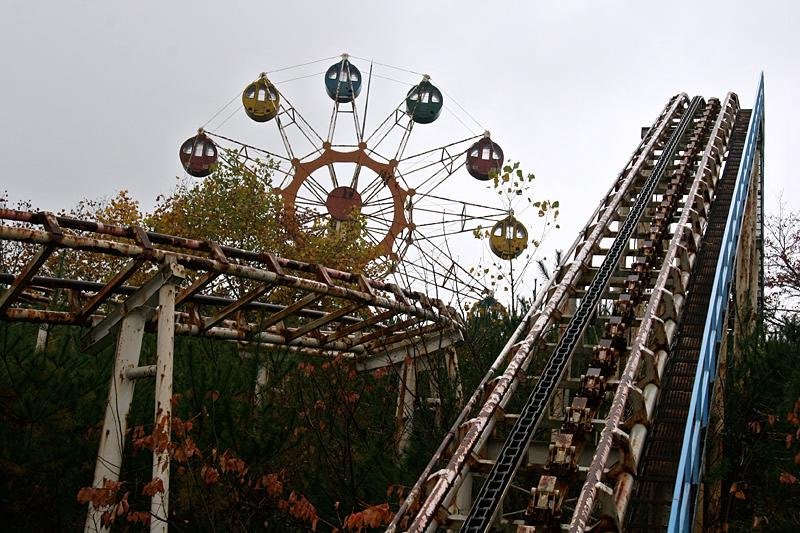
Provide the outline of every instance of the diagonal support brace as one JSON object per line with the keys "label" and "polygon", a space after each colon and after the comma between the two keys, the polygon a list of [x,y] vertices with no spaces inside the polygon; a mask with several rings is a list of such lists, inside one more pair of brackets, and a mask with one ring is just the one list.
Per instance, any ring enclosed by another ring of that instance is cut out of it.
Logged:
{"label": "diagonal support brace", "polygon": [[184,267],[173,262],[166,262],[152,278],[118,306],[84,336],[81,341],[82,351],[89,353],[95,353],[107,345],[113,338],[112,333],[116,332],[123,318],[134,310],[141,308],[150,308],[145,310],[148,320],[154,314],[160,288],[167,284],[176,285],[182,282],[185,277]]}

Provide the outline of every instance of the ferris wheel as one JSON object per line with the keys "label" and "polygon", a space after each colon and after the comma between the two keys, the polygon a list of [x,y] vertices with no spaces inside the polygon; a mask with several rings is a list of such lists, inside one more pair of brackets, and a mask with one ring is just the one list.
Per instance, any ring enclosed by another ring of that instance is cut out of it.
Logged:
{"label": "ferris wheel", "polygon": [[[433,128],[445,108],[445,95],[428,76],[399,68],[418,77],[383,119],[368,123],[368,112],[376,106],[375,80],[393,79],[378,73],[374,67],[398,68],[370,61],[366,77],[348,54],[343,54],[323,72],[292,78],[286,82],[321,76],[326,94],[333,101],[326,130],[315,129],[288,97],[288,89],[269,77],[296,67],[261,74],[244,88],[240,100],[246,117],[256,123],[274,123],[276,127],[268,149],[260,142],[246,142],[219,130],[227,119],[215,130],[201,128],[196,135],[186,140],[179,149],[180,161],[186,173],[198,179],[209,175],[232,148],[244,160],[271,159],[278,178],[274,191],[281,196],[290,231],[301,241],[305,232],[318,230],[339,231],[359,222],[372,259],[388,274],[401,278],[405,286],[422,283],[451,292],[480,298],[489,288],[466,269],[453,250],[453,241],[461,236],[473,241],[472,233],[479,228],[491,228],[488,243],[492,254],[507,261],[522,255],[528,243],[528,232],[509,207],[465,199],[464,189],[489,180],[504,169],[504,152],[486,130],[457,140],[431,142],[427,132],[419,143],[414,141],[420,129]],[[243,114],[235,108],[228,118]],[[214,116],[220,116],[233,100]],[[314,65],[325,59],[298,66]]]}

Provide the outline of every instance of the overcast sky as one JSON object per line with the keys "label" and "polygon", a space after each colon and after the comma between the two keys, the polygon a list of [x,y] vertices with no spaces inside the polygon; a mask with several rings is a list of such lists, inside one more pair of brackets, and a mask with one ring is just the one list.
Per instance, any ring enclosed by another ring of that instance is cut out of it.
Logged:
{"label": "overcast sky", "polygon": [[[537,194],[562,202],[562,229],[550,237],[551,246],[568,246],[637,144],[641,127],[651,123],[670,96],[678,92],[723,97],[729,90],[738,93],[743,107],[751,107],[760,71],[766,78],[766,173],[768,210],[774,207],[781,191],[787,204],[800,208],[800,198],[790,169],[797,161],[798,121],[798,10],[796,2],[622,2],[616,1],[490,2],[391,2],[387,1],[193,2],[38,2],[5,0],[0,17],[0,151],[3,157],[0,191],[7,190],[12,200],[29,199],[39,208],[56,211],[74,205],[79,199],[104,197],[126,188],[149,209],[158,194],[170,191],[182,170],[177,159],[178,146],[261,72],[346,53],[428,74],[446,93],[447,108],[463,117],[457,102],[501,143],[506,154],[537,175]],[[308,78],[281,87],[313,123],[327,125],[330,105],[318,79]],[[430,126],[443,142],[465,137],[467,127],[452,121]],[[387,101],[398,102],[407,88],[388,86],[382,90]],[[484,194],[473,182],[464,186],[464,200]],[[401,82],[416,78],[397,70]],[[259,145],[260,137],[242,139]],[[473,133],[481,128],[466,120]],[[369,112],[384,116],[390,109]]]}

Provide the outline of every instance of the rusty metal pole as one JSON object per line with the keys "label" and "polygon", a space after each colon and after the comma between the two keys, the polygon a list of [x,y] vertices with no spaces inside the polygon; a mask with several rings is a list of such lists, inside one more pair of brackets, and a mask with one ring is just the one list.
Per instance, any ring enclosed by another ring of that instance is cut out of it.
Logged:
{"label": "rusty metal pole", "polygon": [[458,363],[458,354],[455,345],[450,345],[444,349],[446,363],[449,382],[456,384],[455,397],[457,405],[463,406],[463,388]]}
{"label": "rusty metal pole", "polygon": [[168,512],[170,469],[169,445],[171,440],[171,405],[173,382],[173,364],[175,323],[174,325],[176,287],[172,282],[161,287],[158,294],[159,304],[157,332],[157,354],[156,373],[154,447],[153,466],[153,480],[160,479],[163,485],[163,490],[154,494],[151,501],[151,515],[150,532],[166,532],[168,528]]}
{"label": "rusty metal pole", "polygon": [[[114,368],[111,378],[107,403],[92,487],[102,488],[105,480],[118,481],[121,468],[127,425],[127,419],[134,391],[134,380],[126,378],[125,371],[136,368],[139,360],[146,318],[144,309],[138,308],[133,310],[123,318],[117,337]],[[96,509],[90,504],[85,525],[85,532],[109,531],[107,527],[102,527],[100,519],[103,509]]]}
{"label": "rusty metal pole", "polygon": [[396,416],[396,437],[395,437],[397,453],[402,456],[407,451],[413,427],[413,419],[415,407],[416,389],[416,358],[408,355],[402,365],[399,380],[398,398]]}
{"label": "rusty metal pole", "polygon": [[35,353],[39,354],[44,352],[46,348],[47,342],[49,336],[49,332],[50,324],[42,324],[39,328],[37,334],[37,338],[35,348]]}

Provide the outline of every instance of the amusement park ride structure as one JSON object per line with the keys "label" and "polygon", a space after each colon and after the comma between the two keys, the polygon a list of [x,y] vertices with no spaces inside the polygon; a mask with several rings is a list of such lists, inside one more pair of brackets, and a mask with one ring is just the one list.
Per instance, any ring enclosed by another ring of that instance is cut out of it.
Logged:
{"label": "amusement park ride structure", "polygon": [[[214,338],[238,343],[243,352],[259,347],[303,355],[350,360],[358,372],[395,366],[399,377],[396,443],[401,454],[408,443],[417,397],[418,374],[431,367],[433,357],[440,353],[451,382],[457,382],[458,371],[454,344],[464,337],[460,312],[439,300],[411,289],[408,280],[403,285],[273,255],[266,251],[248,251],[214,242],[152,232],[139,227],[106,224],[47,213],[0,209],[0,237],[25,262],[18,272],[0,272],[0,283],[8,287],[0,295],[0,316],[3,320],[86,327],[81,346],[86,351],[96,351],[116,340],[115,359],[93,484],[94,488],[119,479],[135,381],[155,378],[155,429],[168,444],[170,437],[174,335]],[[241,92],[243,111],[252,121],[276,123],[286,155],[261,149],[203,129],[180,145],[179,159],[188,175],[202,180],[228,157],[255,164],[263,156],[284,179],[274,190],[281,196],[290,227],[299,240],[307,229],[299,223],[298,212],[313,213],[326,231],[337,231],[360,216],[366,218],[365,232],[372,259],[386,265],[384,273],[396,269],[410,248],[422,249],[416,242],[434,242],[423,230],[426,211],[437,215],[442,239],[451,235],[448,226],[456,225],[455,233],[468,234],[467,222],[492,223],[502,230],[493,232],[491,247],[504,260],[518,256],[528,243],[525,228],[505,209],[435,197],[432,193],[464,164],[472,177],[483,182],[502,169],[503,152],[487,133],[408,156],[405,151],[415,124],[431,124],[443,110],[444,96],[426,75],[408,91],[399,107],[370,134],[365,134],[366,117],[355,106],[362,87],[361,74],[346,54],[324,73],[325,91],[335,103],[326,138],[319,135],[264,73]],[[153,460],[153,479],[160,479],[164,488],[151,501],[151,530],[167,529],[170,459],[166,449],[156,449]],[[104,275],[90,269],[79,279],[62,277],[47,267],[48,260],[67,254],[79,264],[102,264]],[[441,257],[428,256],[429,269],[446,269],[455,290],[475,291],[461,281],[466,271],[451,257],[449,265],[441,265]],[[146,331],[157,334],[156,365],[139,365],[142,339]],[[356,141],[348,145],[334,142],[340,115],[350,114],[353,120]],[[104,530],[102,512],[90,506],[86,522],[86,531]],[[459,206],[454,213],[426,208],[426,198]],[[386,158],[379,153],[399,131],[399,143]],[[296,136],[313,146],[305,155],[296,152]],[[214,289],[232,285],[241,289],[222,298]],[[425,279],[425,266],[417,263],[421,278]],[[426,388],[436,397],[437,383]],[[341,172],[342,164],[349,165],[347,177]],[[132,286],[132,278],[147,280]]]}
{"label": "amusement park ride structure", "polygon": [[441,529],[467,531],[512,530],[529,533],[547,531],[687,531],[704,526],[704,516],[718,514],[719,485],[702,483],[706,457],[718,452],[706,440],[706,430],[724,398],[718,371],[723,373],[727,356],[737,357],[736,343],[727,343],[755,324],[763,297],[762,221],[764,93],[762,76],[753,110],[740,109],[737,96],[730,92],[722,101],[679,94],[670,100],[652,126],[643,130],[642,141],[567,253],[560,268],[481,381],[391,523],[389,530],[421,532]]}
{"label": "amusement park ride structure", "polygon": [[[753,322],[762,302],[763,77],[752,110],[740,109],[737,95],[729,92],[722,101],[678,94],[669,100],[629,160],[506,345],[485,374],[390,524],[389,531],[488,530],[494,528],[528,533],[550,531],[687,531],[713,511],[714,486],[701,484],[707,448],[705,430],[723,393],[716,377],[732,347],[725,340]],[[170,441],[174,335],[203,336],[320,357],[344,357],[362,371],[397,365],[400,382],[397,407],[398,449],[403,450],[411,430],[418,372],[442,353],[451,380],[459,380],[454,346],[464,335],[459,311],[406,285],[210,242],[36,212],[1,209],[0,240],[18,247],[26,261],[20,271],[0,273],[0,316],[3,320],[84,326],[83,349],[96,350],[116,340],[114,365],[94,479],[96,488],[120,476],[129,410],[136,380],[155,379],[155,430]],[[455,211],[430,210],[424,203],[463,165],[476,180],[486,181],[503,168],[503,151],[486,133],[409,156],[405,154],[414,125],[432,124],[440,115],[446,96],[425,76],[407,92],[399,106],[370,134],[365,131],[370,82],[345,54],[324,73],[325,90],[334,103],[326,137],[318,134],[265,73],[247,86],[241,96],[244,112],[252,121],[276,123],[285,153],[279,154],[203,129],[183,143],[178,154],[187,174],[202,179],[226,158],[269,159],[282,177],[276,189],[300,239],[306,230],[296,213],[317,213],[320,225],[333,232],[363,216],[371,255],[391,273],[400,270],[412,249],[424,256],[426,209],[436,215],[442,239],[466,231],[466,221],[491,223],[489,246],[504,261],[520,256],[529,240],[527,229],[508,210],[454,201]],[[50,257],[67,251],[103,258],[117,269],[102,280],[39,275]],[[151,530],[166,530],[169,498],[169,453],[155,449],[152,474],[165,488],[151,499]],[[453,259],[429,253],[427,263],[408,277],[447,273],[455,293],[474,283]],[[157,333],[156,365],[139,366],[144,331]],[[243,289],[236,297],[222,298],[209,290],[224,280],[236,280]],[[340,143],[335,132],[342,116],[352,118],[356,142]],[[88,509],[86,531],[105,530],[99,519],[104,509]],[[355,104],[360,95],[367,96],[362,112]],[[295,137],[311,147],[300,153]],[[127,284],[135,275],[147,281],[136,285]],[[66,292],[67,305],[55,302]],[[398,142],[386,153],[392,135]]]}
{"label": "amusement park ride structure", "polygon": [[[395,109],[373,127],[367,121],[373,78],[373,64],[366,79],[346,53],[324,72],[325,91],[334,102],[326,134],[322,135],[264,72],[243,90],[242,102],[248,117],[257,122],[274,122],[278,131],[282,150],[257,147],[226,134],[204,130],[184,142],[178,154],[188,175],[206,177],[214,166],[232,157],[250,163],[259,158],[269,160],[276,178],[274,190],[281,196],[290,227],[299,239],[312,226],[341,229],[361,218],[365,227],[364,237],[375,262],[381,264],[383,273],[402,272],[396,282],[407,287],[414,282],[473,299],[481,298],[491,289],[470,274],[448,250],[449,243],[460,234],[471,238],[471,232],[484,227],[493,229],[489,242],[492,253],[505,260],[519,256],[528,244],[527,230],[515,216],[511,205],[500,207],[461,200],[453,187],[445,191],[463,166],[469,176],[480,182],[489,181],[494,173],[501,173],[505,162],[502,148],[491,139],[488,131],[433,148],[425,146],[410,154],[414,132],[437,121],[444,110],[445,96],[428,75],[412,85]],[[313,223],[303,227],[299,220],[310,216]]]}

